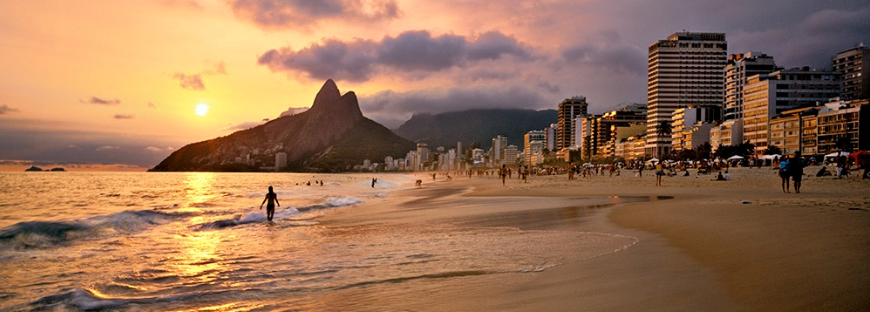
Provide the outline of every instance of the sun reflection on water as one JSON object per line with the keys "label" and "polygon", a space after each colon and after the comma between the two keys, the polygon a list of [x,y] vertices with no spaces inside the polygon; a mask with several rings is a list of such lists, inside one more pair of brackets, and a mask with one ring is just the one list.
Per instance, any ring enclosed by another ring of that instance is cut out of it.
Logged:
{"label": "sun reflection on water", "polygon": [[186,207],[204,207],[211,200],[217,197],[217,192],[214,191],[214,186],[216,178],[215,173],[207,172],[196,172],[194,173],[187,173],[186,178],[184,182],[185,186],[184,190],[187,201]]}

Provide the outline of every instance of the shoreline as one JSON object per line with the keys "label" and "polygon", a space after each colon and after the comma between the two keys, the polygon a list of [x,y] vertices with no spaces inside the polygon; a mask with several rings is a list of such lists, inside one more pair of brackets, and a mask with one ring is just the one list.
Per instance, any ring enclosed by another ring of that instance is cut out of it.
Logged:
{"label": "shoreline", "polygon": [[[423,186],[394,192],[386,202],[343,210],[321,220],[328,225],[373,222],[423,223],[427,220],[449,219],[466,226],[494,226],[493,218],[510,211],[503,207],[487,207],[486,201],[495,198],[540,198],[542,205],[568,205],[577,198],[668,197],[672,199],[622,203],[612,207],[585,209],[577,224],[569,224],[565,229],[577,231],[595,231],[637,237],[638,242],[625,250],[556,266],[537,273],[463,277],[401,283],[394,287],[376,287],[377,291],[400,292],[406,303],[379,301],[380,307],[442,310],[681,310],[685,311],[864,310],[870,307],[870,260],[870,196],[864,195],[870,183],[861,180],[806,177],[802,194],[782,194],[775,172],[763,169],[731,168],[733,180],[724,182],[708,181],[713,176],[665,177],[664,186],[655,188],[653,175],[637,178],[629,171],[618,177],[599,176],[568,181],[565,175],[534,177],[526,185],[513,178],[504,186],[494,177],[456,177],[452,181],[424,182]],[[446,197],[480,206],[476,212],[457,212],[438,205]],[[545,213],[542,207],[515,208],[520,216],[536,216],[540,219],[566,218]],[[370,302],[369,288],[340,292],[362,303]]]}

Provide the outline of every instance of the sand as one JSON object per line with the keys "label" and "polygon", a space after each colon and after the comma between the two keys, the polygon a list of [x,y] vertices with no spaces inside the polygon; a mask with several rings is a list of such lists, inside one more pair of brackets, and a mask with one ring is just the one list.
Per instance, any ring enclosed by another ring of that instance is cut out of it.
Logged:
{"label": "sand", "polygon": [[[660,188],[650,173],[640,178],[625,170],[620,176],[598,176],[568,181],[566,176],[531,177],[528,184],[512,178],[504,185],[495,177],[455,177],[451,182],[440,176],[435,182],[421,174],[423,185],[392,193],[387,199],[343,210],[320,220],[326,227],[388,222],[415,227],[444,221],[456,226],[513,227],[526,231],[547,230],[593,232],[635,237],[638,241],[628,248],[596,257],[571,261],[534,273],[469,276],[419,280],[345,290],[316,300],[330,308],[359,310],[482,311],[869,311],[870,303],[870,180],[805,177],[801,194],[782,192],[777,174],[769,168],[731,168],[732,181],[710,181],[715,175],[665,177]],[[572,202],[608,198],[611,203],[616,195],[619,205],[572,207]],[[808,167],[805,173],[815,173],[819,167]]]}

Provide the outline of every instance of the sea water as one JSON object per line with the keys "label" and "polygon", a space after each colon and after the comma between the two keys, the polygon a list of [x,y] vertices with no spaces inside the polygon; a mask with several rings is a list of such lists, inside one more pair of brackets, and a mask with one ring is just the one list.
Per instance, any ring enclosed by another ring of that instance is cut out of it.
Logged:
{"label": "sea water", "polygon": [[[41,310],[117,310],[142,311],[213,310],[319,310],[317,296],[349,289],[422,280],[510,273],[538,272],[572,259],[597,256],[633,244],[633,238],[593,233],[548,231],[525,231],[509,227],[460,227],[437,223],[420,226],[374,223],[368,225],[332,226],[319,223],[318,217],[345,209],[356,209],[357,204],[390,201],[390,192],[413,185],[413,178],[402,175],[381,175],[373,188],[369,174],[220,173],[109,173],[39,172],[33,173],[0,173],[0,311]],[[274,222],[266,222],[265,210],[259,208],[269,185],[274,187],[281,205],[276,210]]]}

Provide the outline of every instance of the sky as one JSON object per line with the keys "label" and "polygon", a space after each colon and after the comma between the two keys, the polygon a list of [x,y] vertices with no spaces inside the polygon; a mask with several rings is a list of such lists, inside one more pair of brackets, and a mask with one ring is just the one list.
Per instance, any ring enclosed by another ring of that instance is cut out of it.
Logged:
{"label": "sky", "polygon": [[[227,135],[310,105],[326,79],[333,78],[342,92],[353,91],[358,95],[363,115],[395,129],[414,114],[450,112],[476,108],[554,109],[560,100],[577,95],[586,96],[592,113],[602,113],[629,103],[646,102],[647,46],[678,31],[726,33],[730,53],[757,51],[773,56],[778,66],[829,68],[831,57],[860,43],[870,44],[870,1],[782,0],[757,1],[659,0],[418,1],[386,0],[183,0],[71,1],[32,0],[0,2],[0,170],[33,165],[119,170],[149,168],[183,145]],[[209,106],[206,114],[196,114],[199,103]]]}

